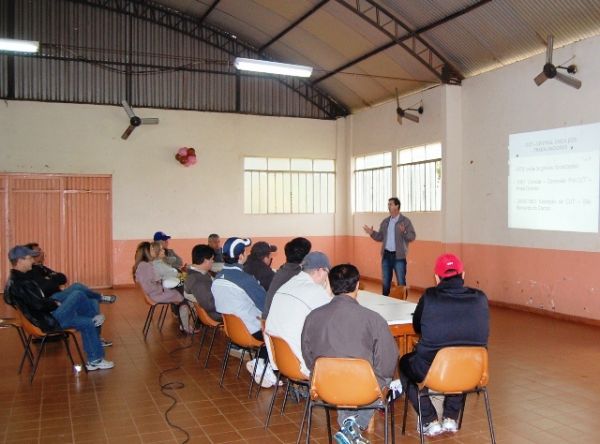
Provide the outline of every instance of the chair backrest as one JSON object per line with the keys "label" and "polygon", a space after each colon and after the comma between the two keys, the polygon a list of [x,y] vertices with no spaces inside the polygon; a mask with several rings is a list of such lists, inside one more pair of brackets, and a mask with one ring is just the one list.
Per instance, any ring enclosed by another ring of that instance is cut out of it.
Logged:
{"label": "chair backrest", "polygon": [[215,327],[221,325],[221,323],[217,321],[216,321],[209,316],[205,309],[202,308],[198,303],[194,303],[194,306],[199,319],[201,323],[210,327]]}
{"label": "chair backrest", "polygon": [[418,385],[427,387],[431,390],[438,392],[449,393],[458,393],[487,385],[489,377],[488,370],[488,356],[487,349],[483,347],[472,347],[463,346],[459,347],[446,347],[438,351],[430,368],[423,382]]}
{"label": "chair backrest", "polygon": [[340,407],[354,407],[367,405],[384,398],[370,363],[364,359],[350,358],[334,358],[322,357],[317,359],[312,374],[310,393],[313,400],[320,399],[325,402]]}
{"label": "chair backrest", "polygon": [[15,309],[16,311],[17,317],[20,322],[22,327],[28,335],[32,335],[38,337],[42,337],[47,335],[40,328],[31,323],[19,309]]}
{"label": "chair backrest", "polygon": [[390,290],[389,296],[395,298],[399,299],[406,300],[408,296],[408,289],[406,286],[402,285],[396,285],[398,286],[393,286]]}
{"label": "chair backrest", "polygon": [[269,339],[271,344],[271,349],[275,363],[279,371],[285,376],[290,379],[298,381],[308,381],[308,379],[300,370],[300,361],[293,352],[288,343],[284,339],[275,336],[269,335]]}
{"label": "chair backrest", "polygon": [[251,335],[242,320],[238,317],[232,314],[222,314],[223,318],[225,332],[232,342],[241,347],[253,348],[262,346],[263,342],[256,339]]}

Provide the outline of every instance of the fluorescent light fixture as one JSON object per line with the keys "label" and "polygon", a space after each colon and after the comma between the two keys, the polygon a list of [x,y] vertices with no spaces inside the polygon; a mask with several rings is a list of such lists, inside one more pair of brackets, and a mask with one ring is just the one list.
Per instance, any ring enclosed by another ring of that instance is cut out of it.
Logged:
{"label": "fluorescent light fixture", "polygon": [[39,41],[33,41],[10,39],[0,38],[0,50],[3,51],[19,52],[30,53],[34,53],[39,51]]}
{"label": "fluorescent light fixture", "polygon": [[301,77],[310,77],[313,68],[308,66],[280,63],[261,60],[243,58],[237,57],[234,62],[234,66],[239,70],[267,73]]}

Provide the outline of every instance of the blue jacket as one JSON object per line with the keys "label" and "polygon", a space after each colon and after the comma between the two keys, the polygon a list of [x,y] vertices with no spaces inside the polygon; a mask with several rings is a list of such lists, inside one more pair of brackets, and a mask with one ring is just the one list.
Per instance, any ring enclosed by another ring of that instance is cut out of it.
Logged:
{"label": "blue jacket", "polygon": [[230,281],[244,290],[252,300],[257,308],[262,312],[265,305],[266,291],[253,276],[243,271],[241,264],[225,264],[221,272],[218,273],[215,280],[222,279]]}

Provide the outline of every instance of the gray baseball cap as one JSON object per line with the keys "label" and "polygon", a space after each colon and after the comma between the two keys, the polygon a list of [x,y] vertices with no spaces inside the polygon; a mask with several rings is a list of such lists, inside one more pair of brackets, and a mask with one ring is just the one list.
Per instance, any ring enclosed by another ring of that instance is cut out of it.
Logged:
{"label": "gray baseball cap", "polygon": [[323,253],[318,251],[314,251],[306,255],[301,264],[302,270],[313,270],[322,268],[330,271],[331,267],[328,257]]}

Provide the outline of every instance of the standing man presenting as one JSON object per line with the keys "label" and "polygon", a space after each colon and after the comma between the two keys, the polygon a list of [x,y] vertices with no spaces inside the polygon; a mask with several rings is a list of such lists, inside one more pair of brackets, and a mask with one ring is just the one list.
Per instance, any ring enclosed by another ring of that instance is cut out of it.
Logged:
{"label": "standing man presenting", "polygon": [[363,225],[364,231],[373,239],[382,243],[381,253],[382,257],[382,275],[383,295],[388,296],[390,292],[393,271],[395,270],[397,281],[399,285],[406,285],[406,272],[407,264],[406,257],[408,250],[408,244],[416,239],[416,234],[413,226],[410,220],[399,212],[401,205],[398,198],[393,197],[388,200],[388,208],[390,215],[381,222],[379,231],[375,231],[372,226]]}

